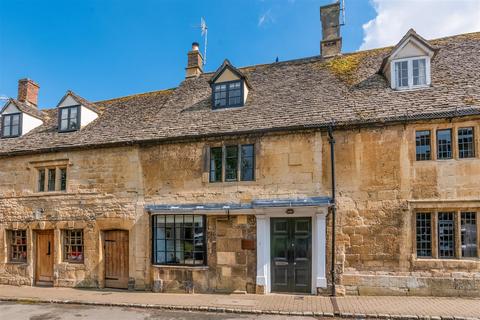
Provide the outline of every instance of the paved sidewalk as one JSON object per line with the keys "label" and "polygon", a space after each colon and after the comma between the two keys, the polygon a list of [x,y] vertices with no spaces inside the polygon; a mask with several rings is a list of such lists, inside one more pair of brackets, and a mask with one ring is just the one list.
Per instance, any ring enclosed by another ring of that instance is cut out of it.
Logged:
{"label": "paved sidewalk", "polygon": [[228,295],[212,294],[173,294],[131,291],[109,290],[94,290],[67,288],[52,288],[5,286],[0,285],[0,300],[64,303],[98,305],[140,307],[221,312],[278,314],[353,317],[357,318],[428,319],[436,320],[443,319],[455,320],[464,318],[480,319],[480,299],[427,297],[391,297],[355,296],[334,298],[318,296],[282,295],[278,294],[266,295],[252,295],[232,294]]}

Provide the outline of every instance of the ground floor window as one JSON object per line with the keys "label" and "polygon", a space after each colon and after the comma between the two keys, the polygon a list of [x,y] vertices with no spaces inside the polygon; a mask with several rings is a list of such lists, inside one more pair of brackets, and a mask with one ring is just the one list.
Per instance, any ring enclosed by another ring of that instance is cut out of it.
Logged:
{"label": "ground floor window", "polygon": [[416,253],[418,258],[438,258],[442,259],[465,258],[478,258],[478,231],[477,212],[465,211],[440,211],[438,212],[416,212]]}
{"label": "ground floor window", "polygon": [[10,262],[16,262],[23,263],[27,261],[27,239],[26,230],[9,230],[10,236],[10,252],[9,257]]}
{"label": "ground floor window", "polygon": [[83,230],[65,230],[63,240],[64,238],[64,261],[69,262],[75,262],[79,263],[83,262],[84,256],[83,234]]}
{"label": "ground floor window", "polygon": [[197,265],[206,265],[206,217],[203,215],[181,214],[175,215],[155,215],[152,217],[153,241],[152,245],[153,253],[153,264]]}

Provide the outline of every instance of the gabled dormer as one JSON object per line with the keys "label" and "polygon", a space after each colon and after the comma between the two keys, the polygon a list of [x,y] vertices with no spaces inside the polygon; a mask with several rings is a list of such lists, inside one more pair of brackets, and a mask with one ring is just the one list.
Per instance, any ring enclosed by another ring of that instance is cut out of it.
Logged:
{"label": "gabled dormer", "polygon": [[392,89],[397,90],[403,90],[423,88],[431,85],[431,72],[430,63],[435,54],[436,50],[424,38],[420,36],[411,28],[400,41],[384,59],[382,65],[381,71],[389,81]]}
{"label": "gabled dormer", "polygon": [[58,132],[71,132],[79,130],[93,121],[98,118],[99,112],[98,108],[93,104],[89,102],[85,99],[77,95],[71,91],[68,91],[60,101],[57,107],[58,111]]}
{"label": "gabled dormer", "polygon": [[26,134],[37,127],[43,124],[43,114],[37,107],[37,101],[39,85],[29,79],[19,79],[18,94],[18,99],[10,98],[0,112],[0,124],[1,128],[0,135],[3,138],[12,138],[19,137]]}
{"label": "gabled dormer", "polygon": [[250,87],[246,77],[241,71],[236,68],[226,59],[209,81],[212,89],[212,109],[219,109],[241,107],[245,105]]}

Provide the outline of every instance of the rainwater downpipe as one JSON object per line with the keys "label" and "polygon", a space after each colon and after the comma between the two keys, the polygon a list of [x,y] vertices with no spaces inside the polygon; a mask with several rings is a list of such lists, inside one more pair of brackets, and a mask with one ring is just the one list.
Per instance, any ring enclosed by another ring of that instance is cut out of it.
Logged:
{"label": "rainwater downpipe", "polygon": [[331,124],[328,128],[328,134],[330,147],[331,165],[331,199],[330,206],[332,218],[332,227],[331,250],[331,273],[332,291],[331,295],[336,297],[335,270],[336,246],[335,247],[336,237],[336,194],[335,163],[335,155],[334,150],[335,140],[333,136],[333,127]]}

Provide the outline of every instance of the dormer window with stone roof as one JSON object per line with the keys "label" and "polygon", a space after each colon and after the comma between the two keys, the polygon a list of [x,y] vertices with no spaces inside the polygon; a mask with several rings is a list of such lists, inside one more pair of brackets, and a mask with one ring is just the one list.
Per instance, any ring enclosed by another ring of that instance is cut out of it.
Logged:
{"label": "dormer window with stone roof", "polygon": [[397,90],[414,89],[431,86],[430,62],[435,53],[435,49],[431,47],[429,43],[415,32],[413,29],[410,29],[400,42],[396,45],[388,56],[384,59],[382,67],[382,72],[390,82],[391,88]]}
{"label": "dormer window with stone roof", "polygon": [[58,132],[71,132],[79,130],[94,120],[98,117],[98,110],[96,106],[70,91],[65,95],[62,99],[57,107],[58,111]]}
{"label": "dormer window with stone roof", "polygon": [[227,60],[225,60],[221,67],[217,70],[211,79],[210,82],[212,89],[212,109],[219,109],[241,107],[246,103],[249,87],[246,77]]}
{"label": "dormer window with stone roof", "polygon": [[37,107],[37,100],[39,85],[29,79],[19,79],[18,95],[17,99],[10,98],[0,112],[0,136],[3,138],[12,138],[19,137],[29,132],[43,123],[43,114]]}

